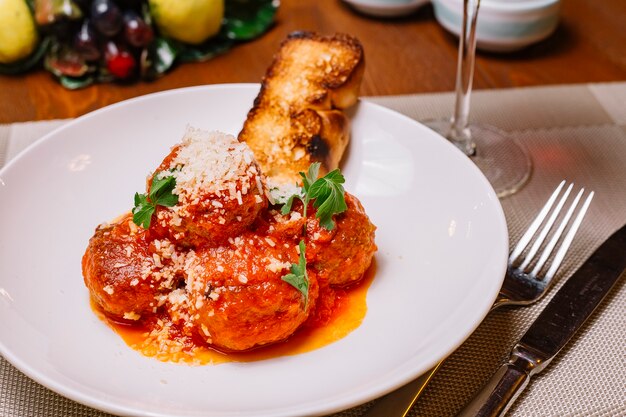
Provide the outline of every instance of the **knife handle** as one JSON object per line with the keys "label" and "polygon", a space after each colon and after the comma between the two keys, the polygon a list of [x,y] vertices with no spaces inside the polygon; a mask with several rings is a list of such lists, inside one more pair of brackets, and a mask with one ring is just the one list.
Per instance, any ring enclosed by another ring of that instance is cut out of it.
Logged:
{"label": "knife handle", "polygon": [[498,370],[492,377],[457,416],[466,417],[474,416],[487,417],[503,416],[515,400],[529,383],[530,375],[525,371],[519,368],[514,364],[509,362],[501,366]]}

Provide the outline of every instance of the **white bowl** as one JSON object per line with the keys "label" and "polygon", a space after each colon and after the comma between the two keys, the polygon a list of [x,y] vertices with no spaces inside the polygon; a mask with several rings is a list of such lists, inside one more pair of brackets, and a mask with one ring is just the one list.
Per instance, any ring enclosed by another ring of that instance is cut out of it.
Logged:
{"label": "white bowl", "polygon": [[425,4],[430,0],[343,0],[356,10],[364,14],[379,17],[395,17],[404,16],[412,13]]}
{"label": "white bowl", "polygon": [[[483,0],[480,4],[477,25],[477,48],[488,51],[499,52],[515,51],[542,40],[554,32],[558,24],[560,4],[560,0]],[[462,24],[463,0],[432,0],[436,18],[444,28],[458,36]]]}

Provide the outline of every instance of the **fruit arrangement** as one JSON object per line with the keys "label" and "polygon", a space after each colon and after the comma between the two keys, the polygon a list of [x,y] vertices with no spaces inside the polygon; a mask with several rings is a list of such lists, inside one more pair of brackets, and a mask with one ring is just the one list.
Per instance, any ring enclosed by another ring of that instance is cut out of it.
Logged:
{"label": "fruit arrangement", "polygon": [[0,74],[18,74],[40,65],[55,75],[62,85],[70,89],[82,88],[96,82],[151,80],[163,75],[177,62],[203,61],[228,50],[237,43],[251,40],[262,34],[272,25],[279,2],[275,0],[0,0]]}

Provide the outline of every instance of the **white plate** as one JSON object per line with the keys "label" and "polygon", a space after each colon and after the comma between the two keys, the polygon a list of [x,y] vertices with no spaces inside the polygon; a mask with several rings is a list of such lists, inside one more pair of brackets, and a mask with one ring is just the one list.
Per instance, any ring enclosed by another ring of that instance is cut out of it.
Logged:
{"label": "white plate", "polygon": [[503,211],[491,187],[471,162],[445,140],[422,125],[388,109],[363,101],[353,111],[353,137],[343,168],[347,189],[360,198],[377,229],[377,273],[367,296],[368,312],[361,326],[340,341],[309,353],[249,363],[233,363],[195,367],[159,362],[136,353],[92,313],[81,274],[81,256],[96,225],[131,208],[134,192],[143,189],[146,175],[155,168],[172,145],[179,141],[187,124],[237,134],[259,87],[250,84],[208,86],[163,92],[112,105],[78,119],[46,136],[8,164],[0,175],[0,353],[25,374],[54,391],[79,402],[111,413],[151,416],[292,416],[325,414],[360,404],[386,393],[420,375],[459,346],[484,318],[500,287],[505,270],[508,238]]}

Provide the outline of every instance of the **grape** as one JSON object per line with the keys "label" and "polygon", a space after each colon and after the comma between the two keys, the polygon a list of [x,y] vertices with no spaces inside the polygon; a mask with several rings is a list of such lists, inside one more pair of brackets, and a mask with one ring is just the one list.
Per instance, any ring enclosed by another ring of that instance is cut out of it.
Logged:
{"label": "grape", "polygon": [[154,33],[151,27],[135,12],[131,10],[127,10],[123,15],[124,27],[124,36],[127,42],[133,46],[138,47],[145,47],[152,41]]}
{"label": "grape", "polygon": [[[54,63],[61,73],[69,77],[100,76],[104,79],[130,80],[141,76],[140,56],[148,57],[147,47],[154,41],[156,35],[150,23],[147,0],[35,0],[38,22],[44,33],[54,35],[63,53],[58,52]],[[38,21],[45,19],[44,23]],[[59,8],[63,13],[54,8]]]}
{"label": "grape", "polygon": [[111,37],[117,34],[120,30],[122,26],[122,17],[121,12],[118,6],[110,0],[94,0],[91,7],[91,20],[96,29],[102,34],[108,37]]}
{"label": "grape", "polygon": [[136,61],[132,54],[122,45],[110,40],[106,42],[104,50],[105,60],[109,72],[116,78],[123,79],[129,78],[134,72],[136,65]]}
{"label": "grape", "polygon": [[96,38],[96,34],[88,20],[84,20],[82,25],[74,37],[74,48],[86,61],[94,61],[100,58],[100,51],[98,47],[98,43]]}

